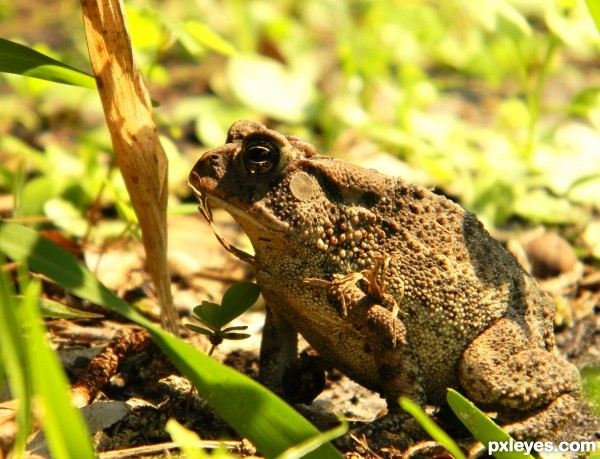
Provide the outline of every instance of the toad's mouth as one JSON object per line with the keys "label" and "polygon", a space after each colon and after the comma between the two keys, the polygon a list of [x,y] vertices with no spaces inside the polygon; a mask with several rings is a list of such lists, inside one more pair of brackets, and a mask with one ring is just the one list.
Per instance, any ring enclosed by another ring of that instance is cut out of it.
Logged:
{"label": "toad's mouth", "polygon": [[207,221],[220,244],[229,252],[241,260],[255,266],[256,262],[255,257],[229,243],[222,235],[215,225],[213,221],[211,206],[208,199],[219,199],[208,195],[206,192],[202,191],[201,186],[195,186],[201,183],[198,175],[194,173],[188,184],[193,191],[200,204],[199,209],[200,213]]}
{"label": "toad's mouth", "polygon": [[255,257],[229,243],[222,235],[214,223],[212,213],[212,208],[221,208],[227,211],[242,228],[252,241],[252,234],[270,234],[279,233],[283,235],[289,228],[288,223],[283,223],[277,220],[270,215],[261,207],[256,204],[251,210],[245,210],[230,201],[225,200],[208,191],[203,185],[203,180],[196,172],[192,172],[188,185],[193,191],[200,204],[199,211],[209,224],[215,236],[224,248],[235,256],[252,265],[256,265]]}
{"label": "toad's mouth", "polygon": [[201,206],[200,211],[207,220],[212,221],[211,208],[222,208],[232,215],[238,224],[240,224],[247,233],[259,231],[264,234],[273,233],[286,233],[289,229],[289,224],[281,221],[274,217],[265,207],[262,203],[249,204],[233,197],[226,200],[219,195],[219,190],[218,181],[213,178],[207,177],[203,177],[195,171],[192,171],[188,184],[193,191]]}

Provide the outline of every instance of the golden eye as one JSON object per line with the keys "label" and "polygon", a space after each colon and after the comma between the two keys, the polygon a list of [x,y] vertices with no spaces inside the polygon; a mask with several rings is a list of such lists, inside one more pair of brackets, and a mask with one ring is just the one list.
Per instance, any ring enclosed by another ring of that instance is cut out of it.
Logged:
{"label": "golden eye", "polygon": [[249,173],[253,175],[263,175],[272,171],[279,163],[281,156],[281,152],[280,145],[270,137],[259,135],[254,136],[249,136],[244,139],[242,145],[242,152],[244,164]]}

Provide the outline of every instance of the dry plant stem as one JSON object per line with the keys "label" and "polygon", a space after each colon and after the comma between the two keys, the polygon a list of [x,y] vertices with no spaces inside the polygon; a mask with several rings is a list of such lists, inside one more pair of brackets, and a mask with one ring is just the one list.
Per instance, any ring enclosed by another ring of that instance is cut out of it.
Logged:
{"label": "dry plant stem", "polygon": [[[138,457],[146,455],[157,455],[161,453],[168,453],[181,447],[176,442],[166,442],[166,443],[130,448],[99,453],[99,459],[120,459]],[[237,441],[225,441],[203,440],[198,443],[197,448],[207,450],[214,450],[219,448],[226,447],[229,451],[240,452],[246,457],[255,453],[254,447],[245,440]]]}
{"label": "dry plant stem", "polygon": [[140,352],[147,349],[151,346],[152,342],[147,332],[143,331],[137,331],[119,338],[108,346],[99,354],[91,360],[85,372],[72,387],[71,392],[74,404],[78,407],[86,406],[99,391],[117,371],[119,365],[126,355],[135,352]]}
{"label": "dry plant stem", "polygon": [[162,326],[173,333],[178,334],[177,316],[173,304],[170,287],[170,276],[166,256],[167,242],[166,208],[167,202],[167,158],[157,135],[150,98],[141,77],[139,69],[134,59],[122,3],[118,0],[81,0],[89,54],[111,137],[116,160],[123,177],[141,228],[146,256],[146,267],[153,280],[161,307]]}

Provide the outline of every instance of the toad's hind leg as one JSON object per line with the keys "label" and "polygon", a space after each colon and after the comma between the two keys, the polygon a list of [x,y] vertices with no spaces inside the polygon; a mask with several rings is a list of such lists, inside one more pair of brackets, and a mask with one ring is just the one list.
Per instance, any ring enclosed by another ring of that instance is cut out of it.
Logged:
{"label": "toad's hind leg", "polygon": [[508,318],[502,318],[495,322],[471,342],[463,354],[459,363],[459,375],[460,383],[468,398],[485,408],[490,408],[499,412],[500,416],[512,420],[519,419],[523,421],[507,425],[514,435],[520,438],[552,439],[569,424],[569,417],[573,415],[574,403],[581,405],[581,379],[577,368],[556,354],[545,349],[542,343],[533,343],[528,340],[526,330],[517,322]]}

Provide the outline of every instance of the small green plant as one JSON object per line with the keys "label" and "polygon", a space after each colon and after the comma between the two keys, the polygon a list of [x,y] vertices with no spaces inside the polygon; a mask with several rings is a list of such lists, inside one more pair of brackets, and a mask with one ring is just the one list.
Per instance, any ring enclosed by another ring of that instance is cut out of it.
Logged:
{"label": "small green plant", "polygon": [[[479,442],[485,446],[492,442],[513,442],[513,438],[470,401],[455,390],[449,389],[447,395],[447,399],[448,403],[454,412],[461,421]],[[532,455],[527,455],[522,452],[514,451],[507,452],[501,451],[496,451],[493,456],[499,459],[533,459]]]}
{"label": "small green plant", "polygon": [[419,405],[407,397],[400,397],[399,402],[401,407],[418,421],[421,425],[431,437],[448,451],[454,459],[466,459],[465,455],[453,439],[436,424],[423,410]]}
{"label": "small green plant", "polygon": [[172,418],[168,420],[165,428],[174,441],[179,447],[187,459],[236,459],[238,456],[228,452],[224,445],[209,453],[202,449],[202,439],[194,432],[189,430],[174,419]]}
{"label": "small green plant", "polygon": [[246,333],[239,333],[239,331],[246,330],[248,326],[235,326],[222,328],[247,310],[257,301],[260,291],[257,285],[249,282],[240,282],[231,286],[224,294],[221,305],[212,302],[204,301],[193,309],[194,318],[207,327],[207,328],[192,324],[185,324],[186,328],[200,334],[208,336],[212,346],[207,355],[212,355],[216,347],[226,339],[235,340],[242,340],[251,336]]}
{"label": "small green plant", "polygon": [[581,372],[583,383],[584,388],[584,392],[587,398],[591,402],[591,406],[595,408],[596,415],[600,417],[600,368],[596,367],[586,367]]}
{"label": "small green plant", "polygon": [[[453,389],[449,389],[447,395],[447,401],[453,411],[477,440],[486,446],[491,442],[509,442],[514,441],[511,436],[493,421],[470,401]],[[451,437],[432,421],[422,409],[414,402],[406,397],[401,397],[399,401],[402,408],[417,420],[433,439],[441,445],[456,459],[465,459],[465,455]],[[493,456],[502,459],[533,459],[533,456],[517,451],[496,451]]]}

